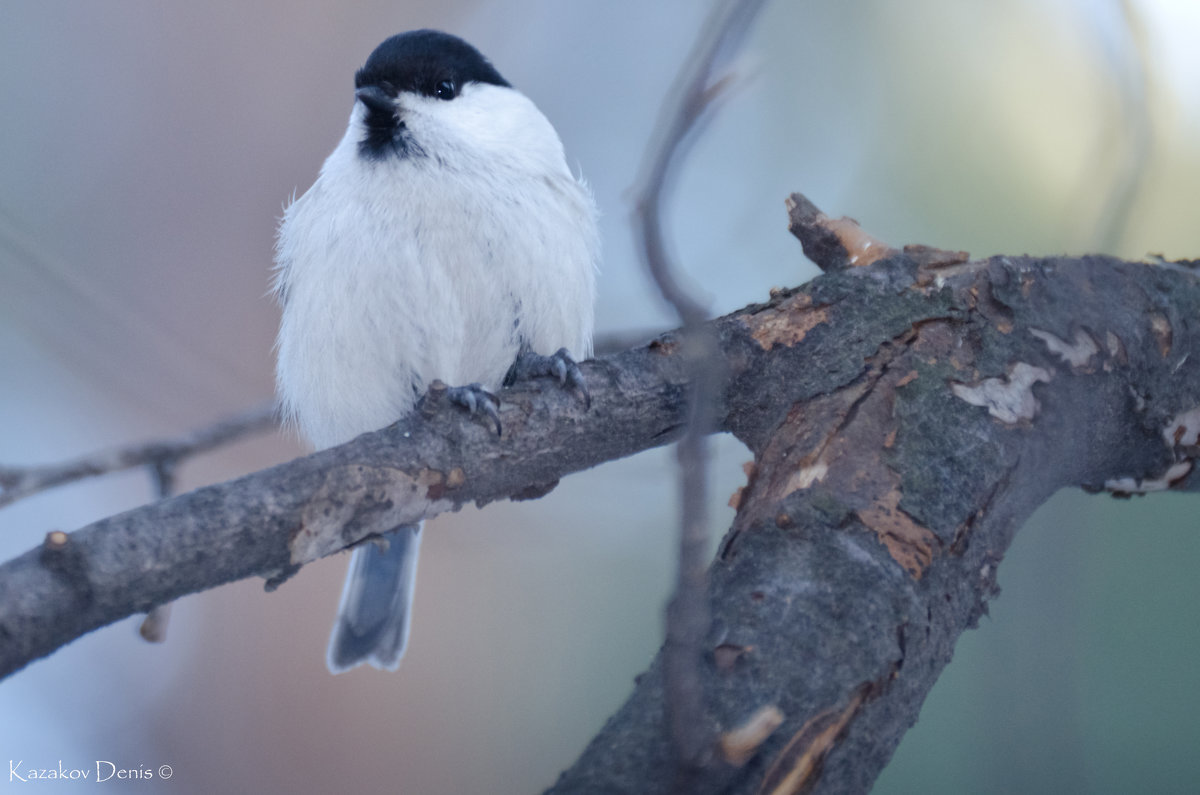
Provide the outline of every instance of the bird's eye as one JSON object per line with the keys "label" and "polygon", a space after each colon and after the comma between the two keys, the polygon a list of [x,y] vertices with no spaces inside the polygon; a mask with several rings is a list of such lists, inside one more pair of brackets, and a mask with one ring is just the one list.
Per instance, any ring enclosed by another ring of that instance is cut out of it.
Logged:
{"label": "bird's eye", "polygon": [[452,100],[457,96],[458,90],[456,83],[452,80],[446,79],[437,83],[435,87],[435,94],[439,99],[446,100]]}

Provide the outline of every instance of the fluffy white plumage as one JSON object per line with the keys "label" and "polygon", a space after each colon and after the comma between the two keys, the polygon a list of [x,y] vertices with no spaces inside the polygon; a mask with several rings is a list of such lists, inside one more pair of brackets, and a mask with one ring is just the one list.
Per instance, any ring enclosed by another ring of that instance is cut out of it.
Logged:
{"label": "fluffy white plumage", "polygon": [[366,108],[356,102],[348,129],[312,187],[286,209],[278,236],[276,289],[284,304],[278,343],[277,381],[284,414],[317,449],[325,448],[386,425],[408,412],[433,378],[455,386],[477,381],[494,390],[515,359],[522,339],[536,352],[548,354],[564,346],[578,359],[590,356],[598,237],[591,194],[568,170],[557,134],[531,101],[512,88],[469,83],[452,103],[404,92],[399,99],[406,124],[427,155],[369,161],[357,153]]}
{"label": "fluffy white plumage", "polygon": [[[395,88],[395,115],[406,146],[372,157],[362,151],[373,111],[361,98],[354,105],[346,134],[326,161],[314,186],[285,210],[277,242],[276,292],[283,309],[277,347],[277,384],[284,416],[319,450],[389,424],[409,412],[434,378],[454,386],[476,382],[496,390],[523,345],[544,355],[565,347],[577,360],[590,356],[598,240],[594,203],[588,190],[568,169],[560,140],[549,122],[528,98],[508,86],[466,80],[449,102],[427,91]],[[413,529],[406,560],[394,561],[392,579],[400,578],[409,593],[394,595],[394,607],[363,604],[367,561],[357,549],[342,602],[340,623],[350,614],[393,609],[407,613],[414,578],[417,532]],[[385,649],[349,663],[337,660],[338,628],[330,645],[330,667],[336,671],[364,662],[394,669],[406,643],[408,620],[400,615]],[[427,31],[419,35],[440,36],[475,51],[460,40]]]}

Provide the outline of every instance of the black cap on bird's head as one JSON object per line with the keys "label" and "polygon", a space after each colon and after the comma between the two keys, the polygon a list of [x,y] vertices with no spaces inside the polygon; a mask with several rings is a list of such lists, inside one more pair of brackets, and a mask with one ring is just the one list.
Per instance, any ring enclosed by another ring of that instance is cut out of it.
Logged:
{"label": "black cap on bird's head", "polygon": [[442,99],[453,99],[467,82],[477,82],[506,87],[510,85],[480,52],[467,42],[455,36],[435,30],[423,29],[395,35],[387,39],[374,50],[355,77],[355,89],[375,86],[394,96],[397,92],[408,91]]}

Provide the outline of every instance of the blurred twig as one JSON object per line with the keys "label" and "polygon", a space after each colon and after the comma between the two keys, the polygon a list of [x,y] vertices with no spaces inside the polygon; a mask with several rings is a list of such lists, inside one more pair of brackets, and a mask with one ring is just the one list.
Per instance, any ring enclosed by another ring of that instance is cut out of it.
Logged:
{"label": "blurred twig", "polygon": [[1095,222],[1092,244],[1104,253],[1117,253],[1128,231],[1133,208],[1144,181],[1152,147],[1154,134],[1150,92],[1152,87],[1150,46],[1140,12],[1131,0],[1116,0],[1125,33],[1119,42],[1111,42],[1105,54],[1119,102],[1116,123],[1106,127],[1102,148],[1103,153],[1117,149],[1116,162],[1112,165],[1110,188]]}
{"label": "blurred twig", "polygon": [[634,227],[640,239],[643,262],[665,300],[671,305],[680,318],[690,386],[687,430],[677,449],[681,478],[681,515],[678,573],[675,591],[668,607],[664,665],[667,720],[674,752],[675,790],[686,793],[709,762],[713,752],[715,731],[706,712],[700,670],[704,640],[710,621],[706,598],[708,525],[707,504],[707,436],[714,423],[713,403],[722,379],[714,340],[704,324],[708,316],[707,308],[680,283],[663,237],[662,212],[672,173],[708,117],[707,112],[729,83],[729,75],[720,71],[740,44],[764,0],[721,0],[711,13],[690,56],[671,89],[644,160],[635,192]]}
{"label": "blurred twig", "polygon": [[[154,607],[148,612],[139,627],[139,635],[149,643],[165,643],[173,601]],[[156,459],[147,466],[155,486],[156,499],[162,500],[174,496],[176,484],[176,467],[179,459]]]}
{"label": "blurred twig", "polygon": [[161,496],[169,495],[173,487],[173,468],[182,460],[231,442],[246,435],[263,431],[275,426],[275,407],[271,401],[176,438],[132,445],[92,454],[75,460],[53,465],[29,467],[0,467],[0,508],[45,490],[87,478],[143,466],[151,467]]}

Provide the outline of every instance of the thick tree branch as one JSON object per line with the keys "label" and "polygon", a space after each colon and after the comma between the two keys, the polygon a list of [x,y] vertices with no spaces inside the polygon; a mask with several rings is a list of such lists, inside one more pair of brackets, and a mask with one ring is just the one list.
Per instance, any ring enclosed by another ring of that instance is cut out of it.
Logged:
{"label": "thick tree branch", "polygon": [[[1199,283],[1193,262],[1159,267],[1104,258],[997,257],[968,263],[962,254],[916,246],[898,251],[812,209],[800,234],[830,274],[735,315],[748,331],[741,350],[722,341],[736,375],[725,397],[726,423],[755,453],[755,469],[738,499],[738,515],[709,574],[713,628],[704,675],[709,710],[727,731],[717,749],[728,764],[709,774],[695,792],[866,792],[887,762],[966,628],[975,626],[995,591],[996,569],[1019,525],[1053,492],[1064,486],[1115,490],[1200,489],[1194,470],[1200,424]],[[662,703],[663,673],[661,654],[624,705],[553,788],[554,792],[665,792],[670,785]],[[752,752],[742,737],[770,715]],[[764,371],[744,364],[765,352]]]}
{"label": "thick tree branch", "polygon": [[279,583],[303,564],[395,526],[460,508],[462,504],[545,493],[563,475],[674,440],[681,432],[686,381],[670,337],[603,360],[583,363],[594,405],[586,412],[575,398],[546,379],[504,390],[501,414],[506,434],[499,441],[487,426],[462,415],[439,393],[431,392],[417,413],[400,423],[334,448],[229,482],[214,485],[105,519],[68,535],[57,533],[41,547],[0,566],[0,675],[6,675],[87,631],[197,591],[254,575]]}
{"label": "thick tree branch", "polygon": [[[1107,258],[998,257],[970,262],[929,249],[893,250],[869,266],[839,270],[709,324],[731,377],[711,408],[719,427],[740,437],[755,454],[755,469],[740,497],[736,519],[710,572],[708,599],[714,621],[701,670],[707,710],[723,732],[714,752],[722,763],[708,770],[695,791],[864,791],[885,764],[963,632],[986,611],[1000,560],[1020,523],[1057,488],[1074,485],[1092,489],[1200,489],[1194,467],[1200,425],[1200,279],[1189,264],[1150,265]],[[682,430],[688,379],[677,335],[666,334],[648,345],[583,364],[594,401],[589,412],[547,380],[502,392],[504,439],[430,395],[421,413],[340,447],[106,519],[76,532],[51,534],[46,544],[0,567],[0,673],[7,674],[93,628],[199,590],[255,574],[278,582],[301,565],[385,529],[475,502],[540,493],[563,475],[676,439]],[[668,792],[672,768],[660,659],[639,679],[632,695],[556,785],[556,791]]]}

